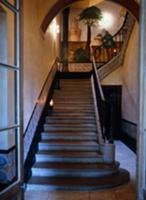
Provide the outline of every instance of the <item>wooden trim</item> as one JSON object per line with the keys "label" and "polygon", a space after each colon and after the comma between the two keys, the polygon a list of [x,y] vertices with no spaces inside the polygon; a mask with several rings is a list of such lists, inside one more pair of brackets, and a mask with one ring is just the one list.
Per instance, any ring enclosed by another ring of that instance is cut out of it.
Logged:
{"label": "wooden trim", "polygon": [[[50,76],[53,72],[54,71],[54,67],[52,67],[48,74],[46,79],[43,85],[40,93],[37,99],[39,100],[41,97],[47,83]],[[39,103],[36,103],[33,110],[29,121],[27,127],[25,131],[24,136],[24,138],[26,134],[29,127],[29,125],[34,115],[34,113],[38,104]]]}
{"label": "wooden trim", "polygon": [[137,127],[137,124],[126,119],[121,118],[123,119],[121,120],[127,123]]}
{"label": "wooden trim", "polygon": [[12,147],[6,150],[1,150],[0,148],[0,154],[7,154],[12,151],[17,147],[15,146]]}
{"label": "wooden trim", "polygon": [[135,153],[136,153],[137,149],[137,148],[136,145],[137,147],[136,143],[136,139],[133,138],[126,133],[124,132],[122,132],[122,134],[121,141],[127,146]]}
{"label": "wooden trim", "polygon": [[14,196],[20,192],[22,192],[21,188],[22,184],[20,182],[16,182],[18,183],[12,185],[11,190],[8,192],[6,192],[0,193],[0,199],[3,200],[8,200],[14,198],[12,197],[16,197]]}
{"label": "wooden trim", "polygon": [[[43,125],[45,121],[46,115],[48,114],[49,104],[46,102],[49,102],[53,95],[54,91],[56,88],[57,83],[58,79],[58,71],[56,71],[56,74],[55,74],[47,92],[47,98],[45,102],[44,103],[43,108],[41,108],[41,112],[39,114],[39,119],[36,121],[39,121],[35,124],[36,128],[37,129],[33,130],[33,134],[31,138],[31,143],[29,147],[29,152],[28,150],[27,156],[25,160],[24,167],[24,180],[26,183],[29,179],[31,175],[31,169],[34,163],[35,159],[35,155],[38,149],[38,142],[40,141],[41,137],[41,133],[43,129]],[[32,120],[36,119],[36,113],[35,111],[31,119],[30,123],[30,125]],[[49,82],[49,78],[48,76],[48,80]],[[36,109],[38,107],[37,105]]]}
{"label": "wooden trim", "polygon": [[[27,156],[29,152],[35,133],[37,129],[38,124],[44,108],[47,100],[48,94],[54,79],[57,71],[57,67],[56,60],[52,67],[45,81],[41,91],[38,98],[38,102],[36,104],[34,108],[31,116],[27,127],[25,131],[24,138],[24,161],[26,161]],[[45,100],[43,101],[43,105],[42,103],[38,103],[39,101],[40,99],[41,101],[42,96],[45,96]],[[29,137],[29,141],[28,139]]]}
{"label": "wooden trim", "polygon": [[[44,33],[46,32],[48,26],[52,20],[59,12],[60,11],[71,4],[80,0],[58,0],[54,5],[49,11],[45,17],[41,25],[41,28]],[[107,1],[111,1],[115,3],[117,3],[125,7],[126,9],[127,7],[127,10],[131,12],[134,17],[135,17],[138,22],[139,22],[139,20],[140,8],[138,3],[132,0],[105,0]]]}

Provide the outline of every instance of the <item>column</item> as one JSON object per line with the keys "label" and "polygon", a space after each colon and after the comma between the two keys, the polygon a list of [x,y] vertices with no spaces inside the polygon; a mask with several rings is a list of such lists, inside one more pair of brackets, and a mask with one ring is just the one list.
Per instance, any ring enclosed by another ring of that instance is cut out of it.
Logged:
{"label": "column", "polygon": [[139,200],[143,200],[145,199],[144,196],[146,193],[146,47],[146,2],[145,0],[141,0],[141,14],[140,33],[140,59],[139,78],[139,116],[138,121],[139,127],[138,125],[137,142],[137,150],[138,148],[137,157],[138,155],[137,162],[137,196],[138,194],[137,199]]}
{"label": "column", "polygon": [[69,19],[69,12],[70,8],[66,8],[65,10],[64,8],[63,15],[63,36],[62,49],[63,65],[63,69],[64,71],[68,71],[68,35]]}

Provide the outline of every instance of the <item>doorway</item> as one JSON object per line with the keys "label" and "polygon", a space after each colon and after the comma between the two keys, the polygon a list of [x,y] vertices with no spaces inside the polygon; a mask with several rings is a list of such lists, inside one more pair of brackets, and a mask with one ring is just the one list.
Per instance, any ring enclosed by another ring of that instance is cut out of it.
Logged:
{"label": "doorway", "polygon": [[1,0],[0,3],[0,57],[0,117],[0,178],[0,200],[12,194],[21,183],[22,179],[22,134],[21,111],[21,91],[20,86],[21,80],[20,76],[21,72],[20,63],[20,36],[19,23],[20,19],[19,4],[19,0]]}

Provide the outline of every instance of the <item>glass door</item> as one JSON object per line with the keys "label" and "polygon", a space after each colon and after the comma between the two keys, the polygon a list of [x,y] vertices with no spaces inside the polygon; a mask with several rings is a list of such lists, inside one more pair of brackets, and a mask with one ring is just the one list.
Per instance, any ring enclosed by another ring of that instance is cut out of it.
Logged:
{"label": "glass door", "polygon": [[20,83],[21,83],[20,76],[21,71],[20,66],[20,41],[19,14],[20,16],[19,7],[19,0],[0,0],[0,200],[4,196],[9,194],[21,185],[22,179],[22,151],[23,140],[22,135],[21,105],[20,96],[21,96]]}

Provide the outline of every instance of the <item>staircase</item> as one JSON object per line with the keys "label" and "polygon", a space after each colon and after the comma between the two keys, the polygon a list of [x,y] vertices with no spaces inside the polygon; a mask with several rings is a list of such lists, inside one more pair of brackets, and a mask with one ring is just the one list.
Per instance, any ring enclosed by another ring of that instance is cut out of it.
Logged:
{"label": "staircase", "polygon": [[129,174],[125,170],[119,169],[119,162],[106,163],[104,159],[104,155],[102,150],[103,144],[102,145],[98,143],[98,134],[95,115],[91,82],[90,78],[85,79],[61,79],[60,83],[61,89],[55,91],[53,98],[54,102],[53,110],[48,110],[48,114],[44,125],[44,129],[41,135],[41,140],[38,145],[38,151],[36,154],[36,161],[32,168],[32,176],[27,185],[27,189],[48,190],[93,190],[113,187],[128,182],[129,178]]}

